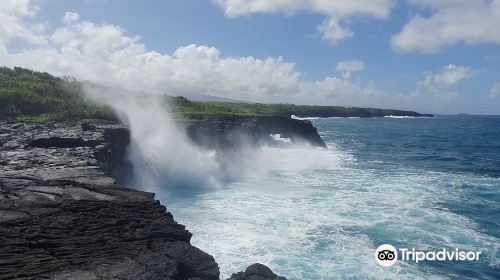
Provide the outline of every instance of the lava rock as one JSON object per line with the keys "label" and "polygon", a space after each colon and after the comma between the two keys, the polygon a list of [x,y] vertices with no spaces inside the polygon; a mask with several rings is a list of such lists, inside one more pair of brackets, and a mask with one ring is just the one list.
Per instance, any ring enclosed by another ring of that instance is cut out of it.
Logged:
{"label": "lava rock", "polygon": [[229,278],[226,280],[286,280],[286,278],[281,276],[279,276],[274,273],[273,273],[271,269],[264,265],[259,263],[256,263],[251,265],[244,271],[246,272],[241,272],[235,273]]}
{"label": "lava rock", "polygon": [[[130,131],[124,125],[113,123],[99,123],[83,126],[77,122],[60,122],[47,124],[7,122],[0,121],[0,246],[0,280],[15,279],[137,279],[214,280],[219,279],[219,268],[213,257],[190,244],[192,234],[182,225],[178,224],[164,206],[154,199],[154,194],[126,188],[121,185],[132,173],[132,165],[128,161],[127,153],[130,140]],[[216,118],[206,122],[187,124],[187,129],[194,142],[217,148],[223,145],[241,145],[235,134],[255,140],[252,144],[257,144],[274,132],[285,134],[293,139],[308,139],[311,143],[322,146],[319,136],[310,123],[285,120],[231,117],[227,118]],[[284,280],[264,265],[254,263],[245,271],[233,275],[231,280]]]}
{"label": "lava rock", "polygon": [[114,183],[115,179],[107,176],[124,166],[119,161],[124,159],[129,140],[128,131],[123,125],[111,124],[96,125],[92,131],[83,131],[78,123],[65,122],[48,124],[0,123],[0,130],[7,145],[0,146],[0,279],[186,279],[195,278],[207,280],[219,279],[219,268],[213,257],[190,244],[192,234],[179,224],[160,202],[154,199],[154,194],[125,188]]}
{"label": "lava rock", "polygon": [[242,148],[243,145],[256,146],[263,144],[276,144],[274,140],[269,136],[272,134],[279,134],[284,138],[290,138],[292,144],[307,144],[316,147],[321,147],[326,148],[326,145],[319,135],[316,129],[309,121],[292,119],[288,117],[278,116],[208,116],[204,119],[190,122],[186,124],[186,130],[191,139],[198,145],[219,151]]}

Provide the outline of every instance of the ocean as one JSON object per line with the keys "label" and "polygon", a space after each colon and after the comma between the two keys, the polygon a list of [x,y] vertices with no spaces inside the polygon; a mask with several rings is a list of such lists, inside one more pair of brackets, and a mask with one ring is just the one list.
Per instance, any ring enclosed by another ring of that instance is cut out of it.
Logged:
{"label": "ocean", "polygon": [[[250,263],[259,262],[268,265],[273,271],[290,279],[500,279],[500,116],[437,116],[433,118],[332,118],[312,120],[329,149],[297,147],[281,148],[264,148],[266,171],[231,182],[216,190],[200,192],[192,195],[166,199],[165,203],[176,219],[194,234],[192,244],[214,256],[220,267],[223,280],[232,272],[244,270]],[[454,250],[481,251],[478,261],[399,261],[392,267],[380,267],[374,259],[375,248],[386,243],[401,248],[421,250]]]}

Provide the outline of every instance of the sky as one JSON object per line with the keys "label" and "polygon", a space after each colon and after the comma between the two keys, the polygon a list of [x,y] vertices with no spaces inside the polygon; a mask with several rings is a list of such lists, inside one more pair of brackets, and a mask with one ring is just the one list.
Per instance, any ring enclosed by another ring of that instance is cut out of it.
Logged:
{"label": "sky", "polygon": [[11,67],[18,66],[65,76],[144,91],[177,95],[197,93],[247,101],[408,109],[426,113],[449,114],[463,113],[478,114],[500,114],[500,0],[216,0],[71,0],[0,0],[0,65]]}

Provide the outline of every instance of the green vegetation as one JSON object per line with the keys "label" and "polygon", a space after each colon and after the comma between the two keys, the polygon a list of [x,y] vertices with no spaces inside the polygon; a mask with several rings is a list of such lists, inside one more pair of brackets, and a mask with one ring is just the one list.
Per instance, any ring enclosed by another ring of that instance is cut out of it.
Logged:
{"label": "green vegetation", "polygon": [[[94,119],[115,120],[116,116],[109,107],[91,102],[84,98],[82,92],[83,83],[73,78],[65,77],[61,78],[55,77],[47,73],[43,73],[17,67],[13,68],[0,67],[0,117],[28,121],[46,122],[54,120],[83,119]],[[421,116],[414,112],[395,110],[387,110],[368,108],[357,108],[334,106],[314,106],[283,104],[235,103],[217,102],[205,102],[191,101],[183,97],[175,97],[165,96],[166,100],[170,103],[173,111],[183,118],[192,119],[199,119],[209,115],[238,115],[242,116],[273,115],[288,116],[292,115],[318,117],[370,117],[392,115],[400,115]]]}
{"label": "green vegetation", "polygon": [[286,116],[295,115],[301,117],[381,117],[390,115],[397,116],[425,116],[415,112],[385,109],[346,107],[336,106],[317,106],[305,105],[283,104],[270,104],[252,103],[204,102],[190,101],[181,97],[177,97],[174,101],[179,111],[184,115],[190,117],[195,117],[198,115],[222,115],[273,115]]}
{"label": "green vegetation", "polygon": [[77,119],[116,119],[111,109],[104,106],[92,103],[83,99],[82,93],[82,83],[72,78],[58,78],[46,73],[37,72],[17,67],[12,69],[5,67],[0,67],[0,117],[14,118],[23,121],[33,121],[44,122],[54,120]]}

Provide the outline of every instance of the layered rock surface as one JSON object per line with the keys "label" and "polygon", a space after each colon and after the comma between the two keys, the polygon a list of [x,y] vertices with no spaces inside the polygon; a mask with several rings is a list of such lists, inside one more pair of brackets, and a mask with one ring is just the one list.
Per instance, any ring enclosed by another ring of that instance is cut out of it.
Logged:
{"label": "layered rock surface", "polygon": [[270,135],[278,134],[283,138],[289,138],[293,144],[306,144],[315,147],[327,147],[319,135],[316,128],[308,120],[296,120],[288,117],[276,116],[259,116],[255,117],[245,116],[211,116],[204,119],[205,120],[191,122],[186,125],[186,130],[188,134],[194,142],[202,146],[218,150],[237,148],[244,143],[252,145],[271,144],[275,143]]}
{"label": "layered rock surface", "polygon": [[[115,181],[124,182],[131,173],[132,167],[125,157],[130,138],[128,129],[122,125],[116,124],[82,125],[76,122],[64,122],[43,124],[0,122],[0,279],[219,279],[219,268],[213,257],[190,244],[191,233],[175,221],[171,214],[155,199],[153,194],[122,187]],[[258,119],[238,119],[231,123],[219,120],[189,124],[187,129],[195,142],[218,147],[228,140],[235,130],[253,135],[256,142],[275,130],[269,121],[267,129]],[[259,266],[236,275],[234,279],[281,279]],[[317,131],[308,123],[296,123],[297,127],[307,132],[301,136],[296,128],[276,132],[286,134],[295,139],[307,139]],[[204,128],[218,127],[215,134],[203,134]],[[311,144],[322,146],[319,136]]]}
{"label": "layered rock surface", "polygon": [[219,269],[213,257],[190,244],[191,233],[175,221],[170,213],[154,198],[154,194],[128,189],[118,185],[101,170],[106,169],[112,172],[114,167],[112,161],[124,155],[117,154],[123,135],[124,127],[117,125],[103,125],[85,133],[79,124],[59,123],[50,125],[3,123],[0,127],[1,144],[0,153],[1,162],[0,177],[0,279],[219,279]]}

